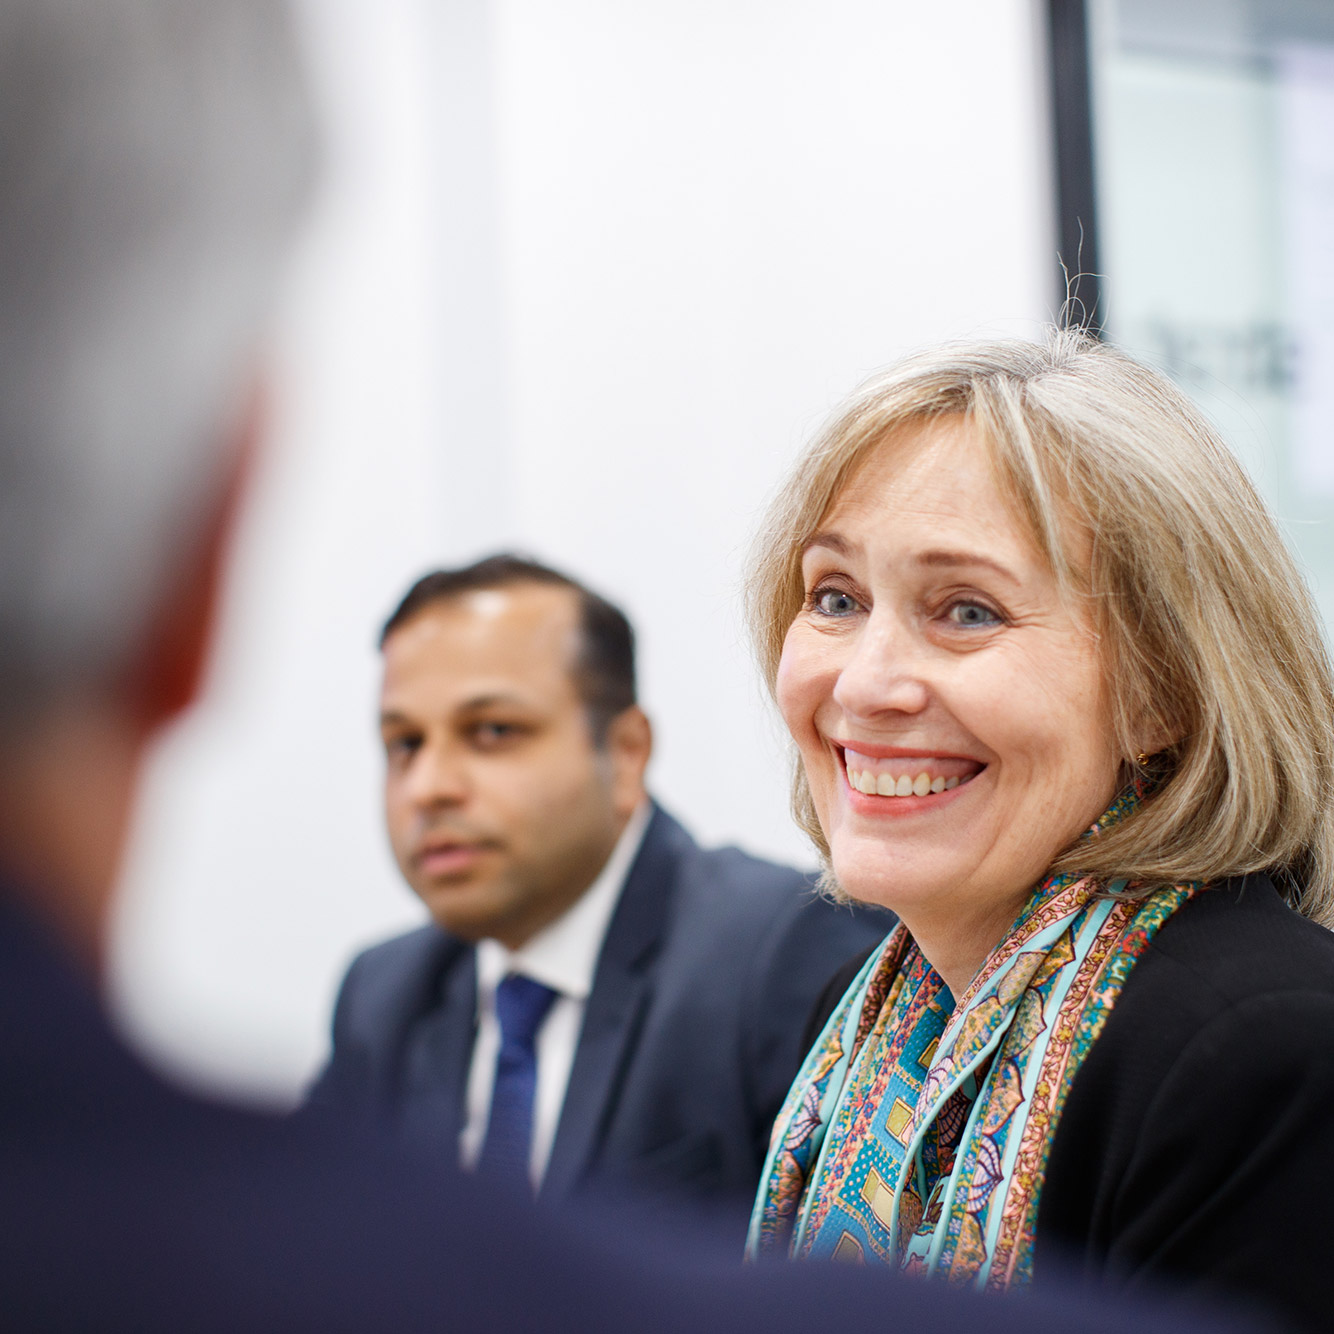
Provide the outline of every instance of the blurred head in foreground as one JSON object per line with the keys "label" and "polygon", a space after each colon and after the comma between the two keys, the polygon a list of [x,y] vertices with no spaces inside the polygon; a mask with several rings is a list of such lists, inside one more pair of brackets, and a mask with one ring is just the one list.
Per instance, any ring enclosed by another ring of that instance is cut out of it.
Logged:
{"label": "blurred head in foreground", "polygon": [[285,9],[266,0],[120,0],[8,0],[0,15],[0,473],[0,856],[19,879],[41,880],[52,905],[89,951],[119,843],[118,816],[96,814],[113,792],[124,802],[143,740],[193,696],[213,612],[220,557],[245,456],[259,424],[265,330],[281,269],[312,180],[312,127]]}

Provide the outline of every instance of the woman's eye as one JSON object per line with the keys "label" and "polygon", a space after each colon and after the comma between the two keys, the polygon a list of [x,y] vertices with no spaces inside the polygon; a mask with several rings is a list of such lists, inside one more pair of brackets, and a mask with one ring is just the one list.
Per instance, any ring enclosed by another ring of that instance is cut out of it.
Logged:
{"label": "woman's eye", "polygon": [[969,601],[960,601],[951,605],[947,612],[948,619],[957,625],[970,628],[995,625],[1000,623],[1001,619],[991,608],[981,603]]}
{"label": "woman's eye", "polygon": [[824,589],[815,591],[812,600],[813,606],[822,614],[834,617],[842,617],[859,610],[859,604],[850,594],[836,589]]}

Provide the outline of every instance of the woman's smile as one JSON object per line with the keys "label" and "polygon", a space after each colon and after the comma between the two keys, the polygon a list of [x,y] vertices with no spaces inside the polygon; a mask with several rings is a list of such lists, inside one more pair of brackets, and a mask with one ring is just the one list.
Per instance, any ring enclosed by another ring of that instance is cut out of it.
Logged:
{"label": "woman's smile", "polygon": [[[885,753],[885,749],[867,745],[864,751],[845,746],[839,750],[850,795],[890,799],[895,813],[905,813],[938,808],[939,803],[919,800],[930,797],[944,795],[972,781],[986,766],[978,761],[955,756],[926,753]],[[858,806],[859,812],[875,814],[891,805],[887,800]],[[874,754],[872,749],[880,749],[881,755]],[[919,799],[906,803],[903,798]]]}

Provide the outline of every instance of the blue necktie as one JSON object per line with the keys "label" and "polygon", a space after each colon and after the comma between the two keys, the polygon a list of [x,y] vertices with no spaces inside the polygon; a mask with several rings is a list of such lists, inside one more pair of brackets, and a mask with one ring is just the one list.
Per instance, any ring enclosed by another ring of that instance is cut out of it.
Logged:
{"label": "blue necktie", "polygon": [[523,975],[510,974],[498,984],[494,1003],[501,1031],[501,1044],[497,1059],[487,1132],[477,1165],[479,1172],[527,1183],[536,1085],[536,1035],[558,992]]}

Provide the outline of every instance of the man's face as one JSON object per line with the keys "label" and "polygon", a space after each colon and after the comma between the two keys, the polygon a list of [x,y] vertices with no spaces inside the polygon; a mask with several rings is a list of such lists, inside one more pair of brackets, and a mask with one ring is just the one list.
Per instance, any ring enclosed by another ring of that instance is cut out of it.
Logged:
{"label": "man's face", "polygon": [[388,834],[401,871],[439,925],[468,940],[492,937],[514,949],[572,905],[596,878],[642,793],[642,775],[647,756],[647,724],[642,725],[643,746],[634,743],[643,716],[631,709],[614,722],[605,747],[596,748],[572,672],[580,646],[579,608],[572,589],[522,583],[468,594],[426,606],[391,634],[385,644],[380,727],[387,760],[385,795]]}

